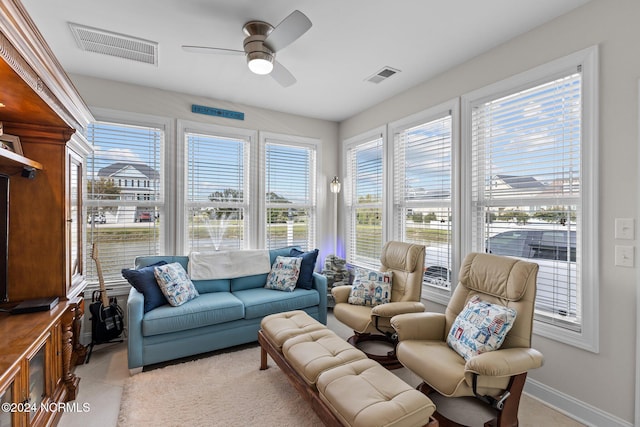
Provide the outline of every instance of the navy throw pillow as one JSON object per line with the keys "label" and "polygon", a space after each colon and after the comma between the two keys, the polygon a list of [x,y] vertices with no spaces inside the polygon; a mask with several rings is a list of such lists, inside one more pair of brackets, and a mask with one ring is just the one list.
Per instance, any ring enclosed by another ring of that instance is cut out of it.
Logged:
{"label": "navy throw pillow", "polygon": [[304,289],[312,289],[313,285],[313,274],[317,258],[319,252],[317,248],[308,252],[304,252],[292,247],[290,255],[294,257],[301,257],[302,259],[299,277],[295,286]]}
{"label": "navy throw pillow", "polygon": [[144,295],[144,313],[158,307],[169,303],[157,283],[154,273],[154,267],[164,265],[168,263],[164,261],[158,261],[160,262],[138,269],[122,269],[122,275],[135,289]]}

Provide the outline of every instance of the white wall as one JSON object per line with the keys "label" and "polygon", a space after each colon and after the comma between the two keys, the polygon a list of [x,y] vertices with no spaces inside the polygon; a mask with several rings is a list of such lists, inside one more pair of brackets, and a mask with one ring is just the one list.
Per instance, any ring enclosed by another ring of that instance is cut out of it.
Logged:
{"label": "white wall", "polygon": [[[498,47],[433,79],[415,87],[345,121],[340,124],[340,141],[403,117],[576,51],[597,44],[600,50],[600,88],[599,157],[600,177],[599,226],[593,233],[599,233],[600,247],[600,353],[596,354],[537,336],[532,344],[545,355],[544,367],[530,373],[529,377],[543,387],[550,387],[553,402],[593,424],[605,425],[631,425],[634,419],[636,292],[636,269],[614,266],[614,218],[636,218],[637,195],[638,83],[640,76],[640,2],[636,0],[594,0],[585,6]],[[622,241],[617,244],[633,244],[637,242]],[[430,309],[443,310],[432,303]]]}
{"label": "white wall", "polygon": [[[338,135],[338,123],[302,117],[208,98],[200,97],[78,75],[70,76],[86,104],[93,108],[97,107],[191,121],[313,138],[320,139],[318,182],[318,205],[317,246],[321,251],[318,266],[322,266],[323,258],[333,251],[333,199],[328,189],[330,180],[338,171],[337,159]],[[191,108],[192,104],[245,112],[245,121],[234,120],[192,113]]]}

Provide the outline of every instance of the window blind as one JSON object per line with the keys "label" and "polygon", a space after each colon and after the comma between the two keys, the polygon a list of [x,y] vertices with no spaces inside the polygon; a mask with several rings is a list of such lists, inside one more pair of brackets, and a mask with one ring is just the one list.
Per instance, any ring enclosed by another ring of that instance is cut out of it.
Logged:
{"label": "window blind", "polygon": [[[164,129],[103,122],[89,124],[87,138],[95,150],[87,159],[87,230],[88,242],[96,244],[105,282],[115,282],[122,281],[121,269],[132,267],[132,260],[137,256],[160,254],[163,236],[161,227],[164,211],[162,153],[164,142]],[[86,264],[88,283],[98,283],[95,263],[88,260]],[[91,256],[90,249],[86,255]]]}
{"label": "window blind", "polygon": [[189,251],[198,251],[245,248],[249,222],[249,159],[250,143],[248,139],[227,137],[197,133],[185,132],[187,152],[186,166],[187,170],[186,211],[188,238],[187,247]]}
{"label": "window blind", "polygon": [[353,264],[377,268],[380,264],[379,260],[383,242],[382,214],[383,210],[383,139],[380,137],[373,140],[354,145],[347,151],[347,176],[345,192],[348,214],[347,261]]}
{"label": "window blind", "polygon": [[312,249],[315,245],[315,225],[316,213],[315,199],[316,149],[306,146],[300,146],[278,142],[273,140],[267,140],[265,146],[265,194],[266,216],[266,247],[269,249],[295,245],[299,246],[306,250]]}
{"label": "window blind", "polygon": [[402,241],[424,244],[426,248],[425,261],[425,284],[447,289],[451,286],[452,239],[451,226],[452,204],[452,117],[449,113],[442,117],[431,120],[424,123],[400,129],[394,134],[394,224],[397,228],[397,234]]}
{"label": "window blind", "polygon": [[539,264],[536,305],[536,319],[580,330],[582,312],[579,301],[581,220],[581,73],[575,72],[532,87],[474,105],[472,112],[472,190],[473,240],[474,250],[521,257]]}

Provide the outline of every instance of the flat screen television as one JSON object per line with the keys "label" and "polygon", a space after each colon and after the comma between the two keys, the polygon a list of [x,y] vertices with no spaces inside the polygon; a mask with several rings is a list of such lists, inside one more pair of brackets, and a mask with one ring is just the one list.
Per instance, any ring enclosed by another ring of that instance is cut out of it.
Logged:
{"label": "flat screen television", "polygon": [[0,174],[0,302],[4,302],[8,301],[8,255],[9,233],[9,176]]}

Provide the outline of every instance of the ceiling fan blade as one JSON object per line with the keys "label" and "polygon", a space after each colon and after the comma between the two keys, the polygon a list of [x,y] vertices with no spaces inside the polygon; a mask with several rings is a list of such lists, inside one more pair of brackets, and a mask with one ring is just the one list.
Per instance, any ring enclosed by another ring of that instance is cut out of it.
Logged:
{"label": "ceiling fan blade", "polygon": [[296,83],[296,78],[281,64],[277,61],[274,61],[274,67],[270,75],[274,80],[284,87],[288,87]]}
{"label": "ceiling fan blade", "polygon": [[245,52],[241,50],[230,49],[218,48],[202,46],[197,46],[183,45],[182,49],[189,52],[198,53],[212,54],[235,55],[245,55]]}
{"label": "ceiling fan blade", "polygon": [[269,48],[275,52],[279,51],[290,44],[301,36],[311,28],[312,24],[308,17],[298,10],[295,10],[276,26],[270,34],[266,38],[264,42]]}

